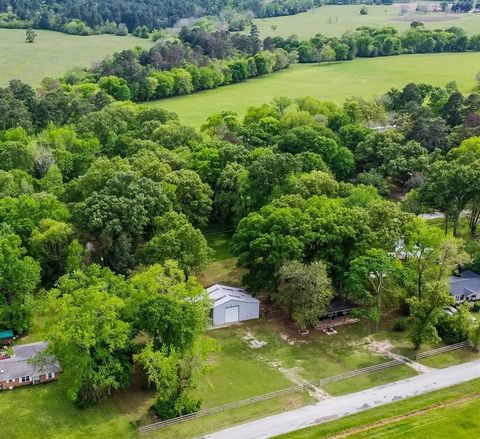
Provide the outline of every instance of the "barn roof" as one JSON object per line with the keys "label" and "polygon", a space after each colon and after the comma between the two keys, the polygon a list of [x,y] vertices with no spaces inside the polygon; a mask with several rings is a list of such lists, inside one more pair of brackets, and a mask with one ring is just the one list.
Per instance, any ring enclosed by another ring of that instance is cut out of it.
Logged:
{"label": "barn roof", "polygon": [[476,294],[480,293],[480,275],[471,271],[463,271],[460,276],[452,276],[450,283],[450,291],[453,296],[459,296],[463,295],[468,296],[472,294]]}
{"label": "barn roof", "polygon": [[6,359],[0,360],[0,382],[15,379],[25,376],[42,375],[51,372],[57,372],[61,371],[60,363],[51,357],[46,359],[46,364],[39,365],[34,363],[33,361],[37,354],[44,351],[49,346],[45,341],[40,342],[16,346],[13,347],[14,355],[11,357]]}
{"label": "barn roof", "polygon": [[214,308],[223,304],[229,301],[235,301],[249,303],[259,303],[259,300],[253,297],[244,290],[245,289],[216,284],[207,288],[207,292],[210,298],[214,301],[213,306]]}

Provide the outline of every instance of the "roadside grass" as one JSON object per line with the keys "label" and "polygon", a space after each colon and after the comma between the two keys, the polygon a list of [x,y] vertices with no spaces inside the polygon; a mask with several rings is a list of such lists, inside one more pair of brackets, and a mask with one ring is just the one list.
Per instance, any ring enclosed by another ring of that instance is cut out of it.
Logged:
{"label": "roadside grass", "polygon": [[[387,405],[369,410],[337,420],[280,436],[276,439],[317,439],[329,437],[386,437],[390,438],[395,437],[441,438],[450,437],[455,438],[472,437],[472,432],[478,434],[480,427],[480,409],[479,405],[480,387],[480,380],[475,380],[466,383]],[[391,427],[390,431],[382,430],[368,430],[369,436],[354,436],[355,431],[372,426],[378,423],[384,424],[383,429]],[[468,398],[464,404],[461,402]],[[420,413],[423,409],[428,411]]]}
{"label": "roadside grass", "polygon": [[145,104],[154,107],[161,107],[179,114],[182,122],[197,128],[204,122],[207,116],[227,110],[236,112],[243,116],[248,108],[270,102],[274,97],[281,96],[295,97],[310,96],[342,105],[347,98],[354,96],[369,98],[384,94],[393,87],[402,87],[410,82],[423,82],[439,86],[443,86],[454,79],[462,92],[470,92],[474,85],[474,79],[480,63],[480,53],[462,53],[421,54],[374,58],[358,58],[352,61],[321,66],[314,64],[295,64],[288,69],[244,82],[194,94],[153,101]]}
{"label": "roadside grass", "polygon": [[392,424],[348,436],[353,439],[387,437],[391,439],[408,437],[413,439],[417,438],[422,439],[427,437],[433,439],[442,439],[448,437],[459,439],[469,439],[478,436],[480,429],[480,399],[475,400],[442,408],[415,416],[406,419]]}
{"label": "roadside grass", "polygon": [[170,439],[174,438],[185,439],[200,437],[204,434],[220,430],[241,423],[290,410],[306,405],[314,401],[305,392],[301,392],[289,395],[262,402],[217,414],[197,419],[142,435],[145,439]]}
{"label": "roadside grass", "polygon": [[401,365],[371,373],[355,377],[332,383],[322,387],[325,391],[334,396],[338,396],[348,394],[400,380],[412,377],[418,374],[413,369],[406,365]]}
{"label": "roadside grass", "polygon": [[467,349],[461,349],[437,355],[431,357],[419,360],[419,363],[423,364],[430,367],[437,368],[444,368],[455,365],[475,360],[480,358],[480,353]]}
{"label": "roadside grass", "polygon": [[[410,28],[410,22],[416,20],[424,22],[425,27],[429,29],[444,29],[454,26],[460,27],[470,34],[478,33],[480,26],[480,16],[476,14],[457,14],[431,13],[419,15],[413,13],[400,19],[400,4],[391,5],[367,5],[368,15],[360,15],[361,5],[327,5],[295,15],[260,19],[255,19],[254,22],[258,27],[261,37],[274,36],[287,37],[294,34],[303,39],[311,37],[318,33],[328,36],[339,36],[348,31],[354,31],[357,27],[364,26],[377,27],[392,26],[401,32]],[[417,2],[410,4],[410,8],[415,9]]]}
{"label": "roadside grass", "polygon": [[132,49],[137,46],[147,48],[153,45],[152,41],[131,36],[120,37],[112,35],[75,36],[58,32],[43,30],[36,30],[38,36],[34,43],[25,43],[25,29],[0,29],[0,86],[6,85],[12,79],[19,79],[36,87],[45,76],[56,77],[63,75],[67,70],[76,67],[89,67],[92,63],[100,61],[106,56],[125,49]]}

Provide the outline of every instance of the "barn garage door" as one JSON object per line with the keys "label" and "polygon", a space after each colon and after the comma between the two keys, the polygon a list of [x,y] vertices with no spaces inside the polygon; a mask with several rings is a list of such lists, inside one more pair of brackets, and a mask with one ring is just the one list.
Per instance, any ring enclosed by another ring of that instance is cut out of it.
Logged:
{"label": "barn garage door", "polygon": [[229,307],[225,308],[225,323],[239,322],[239,306],[232,306],[234,307]]}

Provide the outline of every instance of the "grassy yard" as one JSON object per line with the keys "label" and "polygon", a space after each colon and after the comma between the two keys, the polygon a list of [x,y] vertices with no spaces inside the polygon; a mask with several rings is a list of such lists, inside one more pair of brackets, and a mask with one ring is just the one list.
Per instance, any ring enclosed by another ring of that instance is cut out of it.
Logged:
{"label": "grassy yard", "polygon": [[448,437],[458,439],[476,437],[480,428],[480,380],[475,380],[470,382],[392,404],[370,410],[334,421],[281,436],[277,439],[318,439],[330,437],[369,438],[429,438],[439,439]]}
{"label": "grassy yard", "polygon": [[[462,27],[470,34],[478,33],[480,28],[480,14],[455,14],[433,13],[422,15],[411,13],[404,17],[400,17],[400,4],[385,6],[368,6],[368,15],[360,15],[360,5],[325,6],[292,16],[288,16],[260,19],[256,19],[255,23],[258,27],[262,37],[271,36],[278,36],[287,37],[294,34],[302,39],[307,38],[319,33],[329,36],[341,36],[344,32],[354,30],[358,27],[363,26],[379,27],[384,26],[392,26],[401,31],[407,30],[410,26],[410,22],[416,20],[423,21],[426,27],[432,29],[444,29],[454,26]],[[414,9],[418,2],[414,2],[408,6]]]}
{"label": "grassy yard", "polygon": [[117,399],[115,398],[98,406],[83,410],[76,409],[67,399],[65,391],[59,383],[52,383],[28,388],[17,389],[12,391],[5,391],[0,394],[1,432],[0,436],[5,438],[28,439],[36,439],[42,437],[52,439],[83,439],[100,437],[109,438],[131,438],[136,436],[135,430],[129,421],[135,420],[143,406],[136,407],[126,401],[122,408],[117,404]]}
{"label": "grassy yard", "polygon": [[255,350],[262,359],[268,363],[277,365],[292,370],[302,378],[314,382],[326,377],[384,362],[386,358],[376,355],[366,348],[368,331],[362,323],[337,328],[339,334],[328,336],[321,332],[314,330],[306,337],[300,336],[293,327],[288,326],[279,320],[271,318],[247,323],[238,329],[251,334],[261,342],[267,342],[264,346]]}
{"label": "grassy yard", "polygon": [[33,44],[25,43],[25,29],[0,29],[0,86],[7,84],[10,79],[18,79],[37,86],[43,78],[47,76],[57,77],[62,75],[69,69],[76,67],[86,67],[108,55],[121,50],[136,47],[134,46],[149,47],[154,43],[148,40],[130,36],[121,37],[112,35],[75,36],[57,32],[42,30],[37,30],[38,37]]}
{"label": "grassy yard", "polygon": [[183,123],[199,128],[209,115],[226,110],[231,110],[243,115],[248,107],[262,104],[270,101],[277,96],[299,97],[308,95],[342,104],[347,97],[358,96],[369,98],[383,94],[393,87],[402,87],[410,82],[425,82],[435,85],[442,86],[455,79],[463,92],[468,92],[473,88],[475,75],[480,69],[480,53],[450,53],[448,54],[422,54],[377,58],[359,58],[350,62],[336,63],[329,65],[303,64],[293,65],[289,69],[237,84],[189,95],[149,102],[148,106],[161,107],[179,114]]}

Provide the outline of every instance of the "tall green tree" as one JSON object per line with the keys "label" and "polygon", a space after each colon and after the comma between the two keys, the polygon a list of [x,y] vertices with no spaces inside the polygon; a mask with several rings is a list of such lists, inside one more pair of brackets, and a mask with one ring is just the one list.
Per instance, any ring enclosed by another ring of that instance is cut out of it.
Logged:
{"label": "tall green tree", "polygon": [[370,249],[364,255],[360,256],[352,261],[347,276],[346,286],[350,297],[356,302],[362,305],[362,310],[375,323],[377,330],[386,304],[393,304],[398,298],[399,290],[397,284],[400,268],[398,261],[393,258],[386,250]]}
{"label": "tall green tree", "polygon": [[123,317],[125,310],[125,300],[121,297],[125,292],[125,283],[122,277],[116,276],[109,270],[92,264],[85,272],[76,271],[61,278],[57,287],[49,292],[47,304],[48,313],[51,317],[48,339],[51,351],[59,360],[63,369],[61,379],[66,385],[68,398],[79,407],[85,407],[93,404],[110,395],[112,391],[124,387],[128,382],[132,366],[130,358],[132,334],[132,327]]}
{"label": "tall green tree", "polygon": [[21,245],[21,240],[17,235],[4,231],[0,231],[0,325],[4,327],[11,328],[17,333],[21,334],[29,328],[30,319],[33,306],[33,292],[40,280],[40,266],[34,259],[26,255],[26,250]]}
{"label": "tall green tree", "polygon": [[290,318],[292,318],[300,330],[304,331],[310,326],[316,323],[324,314],[333,297],[333,289],[324,264],[318,261],[313,262],[307,265],[301,263],[297,261],[288,261],[279,270],[279,283],[277,291],[273,297],[276,303],[286,308]]}

